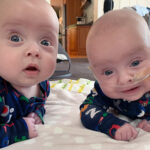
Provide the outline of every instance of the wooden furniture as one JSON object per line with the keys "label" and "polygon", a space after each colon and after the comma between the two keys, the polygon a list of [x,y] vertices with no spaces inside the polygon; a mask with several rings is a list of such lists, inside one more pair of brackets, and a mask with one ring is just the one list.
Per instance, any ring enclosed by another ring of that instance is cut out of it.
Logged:
{"label": "wooden furniture", "polygon": [[76,57],[86,57],[86,41],[87,35],[89,31],[90,27],[90,25],[71,25],[73,26],[69,26],[67,30],[67,51],[69,55],[71,58]]}
{"label": "wooden furniture", "polygon": [[74,24],[76,24],[77,20],[76,21],[76,17],[80,17],[82,15],[82,11],[80,7],[81,5],[81,0],[66,0],[66,25],[68,26]]}

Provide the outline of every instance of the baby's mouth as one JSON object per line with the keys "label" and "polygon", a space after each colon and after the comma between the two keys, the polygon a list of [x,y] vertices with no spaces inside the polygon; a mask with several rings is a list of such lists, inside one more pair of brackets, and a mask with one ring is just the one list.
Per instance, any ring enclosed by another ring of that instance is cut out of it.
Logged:
{"label": "baby's mouth", "polygon": [[27,66],[29,67],[25,68],[25,70],[30,71],[38,71],[39,69],[37,67],[33,66]]}
{"label": "baby's mouth", "polygon": [[137,87],[134,87],[127,89],[121,91],[121,92],[126,94],[127,93],[131,93],[136,91],[139,87],[140,86],[135,86]]}
{"label": "baby's mouth", "polygon": [[34,76],[38,74],[40,71],[38,66],[36,65],[28,65],[24,70],[25,73],[30,76]]}

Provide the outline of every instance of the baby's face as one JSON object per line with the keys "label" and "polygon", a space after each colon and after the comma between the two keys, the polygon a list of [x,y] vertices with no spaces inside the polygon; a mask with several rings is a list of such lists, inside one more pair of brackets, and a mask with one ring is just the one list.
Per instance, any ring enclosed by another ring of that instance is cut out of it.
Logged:
{"label": "baby's face", "polygon": [[150,38],[149,33],[147,34],[135,27],[131,28],[122,28],[117,30],[113,33],[109,34],[110,35],[105,34],[102,36],[98,36],[93,39],[93,41],[89,55],[92,68],[93,71],[104,93],[109,97],[116,99],[124,99],[129,101],[133,101],[140,98],[144,93],[150,90],[150,84],[146,82],[142,82],[137,84],[134,84],[134,78],[138,73],[142,71],[146,68],[150,66]]}
{"label": "baby's face", "polygon": [[54,12],[47,2],[43,0],[15,0],[11,1],[9,0],[5,0],[5,2],[1,4],[0,13],[0,76],[11,83],[12,85],[17,86],[31,86],[40,82],[46,79],[51,76],[55,69],[58,43],[58,25],[57,18]]}

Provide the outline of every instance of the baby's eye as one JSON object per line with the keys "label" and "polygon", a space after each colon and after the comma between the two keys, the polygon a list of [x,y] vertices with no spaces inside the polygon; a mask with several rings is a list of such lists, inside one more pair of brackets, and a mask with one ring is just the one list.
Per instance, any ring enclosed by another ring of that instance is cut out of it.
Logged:
{"label": "baby's eye", "polygon": [[136,60],[131,63],[131,67],[134,67],[139,65],[140,63],[140,61],[138,60]]}
{"label": "baby's eye", "polygon": [[106,70],[104,73],[104,75],[108,76],[112,74],[114,72],[111,70]]}
{"label": "baby's eye", "polygon": [[50,46],[51,45],[49,41],[47,40],[43,40],[42,39],[41,44],[45,46]]}
{"label": "baby's eye", "polygon": [[14,42],[18,42],[22,41],[21,37],[17,35],[12,35],[10,38],[10,40]]}

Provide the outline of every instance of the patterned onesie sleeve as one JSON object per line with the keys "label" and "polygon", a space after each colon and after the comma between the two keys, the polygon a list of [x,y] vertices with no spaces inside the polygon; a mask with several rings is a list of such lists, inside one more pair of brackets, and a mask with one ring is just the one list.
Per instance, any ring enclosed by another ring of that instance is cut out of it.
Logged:
{"label": "patterned onesie sleeve", "polygon": [[0,148],[2,148],[14,143],[28,139],[29,139],[28,130],[28,128],[26,122],[25,123],[24,119],[19,119],[17,120],[13,121],[15,122],[11,122],[7,124],[0,124]]}
{"label": "patterned onesie sleeve", "polygon": [[112,114],[107,112],[108,109],[111,105],[112,107],[112,102],[113,100],[104,95],[99,86],[97,82],[95,82],[94,88],[80,107],[80,115],[82,124],[87,128],[93,130],[101,132],[106,134],[114,138],[116,130],[126,123],[127,122],[116,117]]}
{"label": "patterned onesie sleeve", "polygon": [[[13,89],[7,82],[0,80],[1,81],[0,86],[0,130],[0,148],[5,147],[11,144],[28,139],[29,139],[29,134],[27,125],[23,117],[26,117],[29,113],[34,112],[40,117],[43,123],[43,117],[45,113],[45,109],[44,107],[46,98],[47,98],[50,92],[50,88],[49,83],[48,81],[44,81],[40,83],[40,85],[42,97],[33,97],[29,99],[28,99],[24,96],[19,94],[15,91]],[[13,114],[15,119],[9,119],[12,118],[12,111],[13,109]],[[6,101],[8,99],[7,103],[6,105]],[[4,104],[4,99],[5,99],[5,103]],[[5,98],[4,97],[5,94]]]}
{"label": "patterned onesie sleeve", "polygon": [[50,86],[49,81],[45,81],[47,82],[42,82],[41,85],[42,89],[41,90],[43,89],[43,95],[44,99],[43,97],[44,104],[39,105],[36,109],[35,112],[40,118],[42,122],[43,125],[44,123],[43,117],[45,113],[45,108],[44,107],[45,101],[49,95],[50,93]]}

